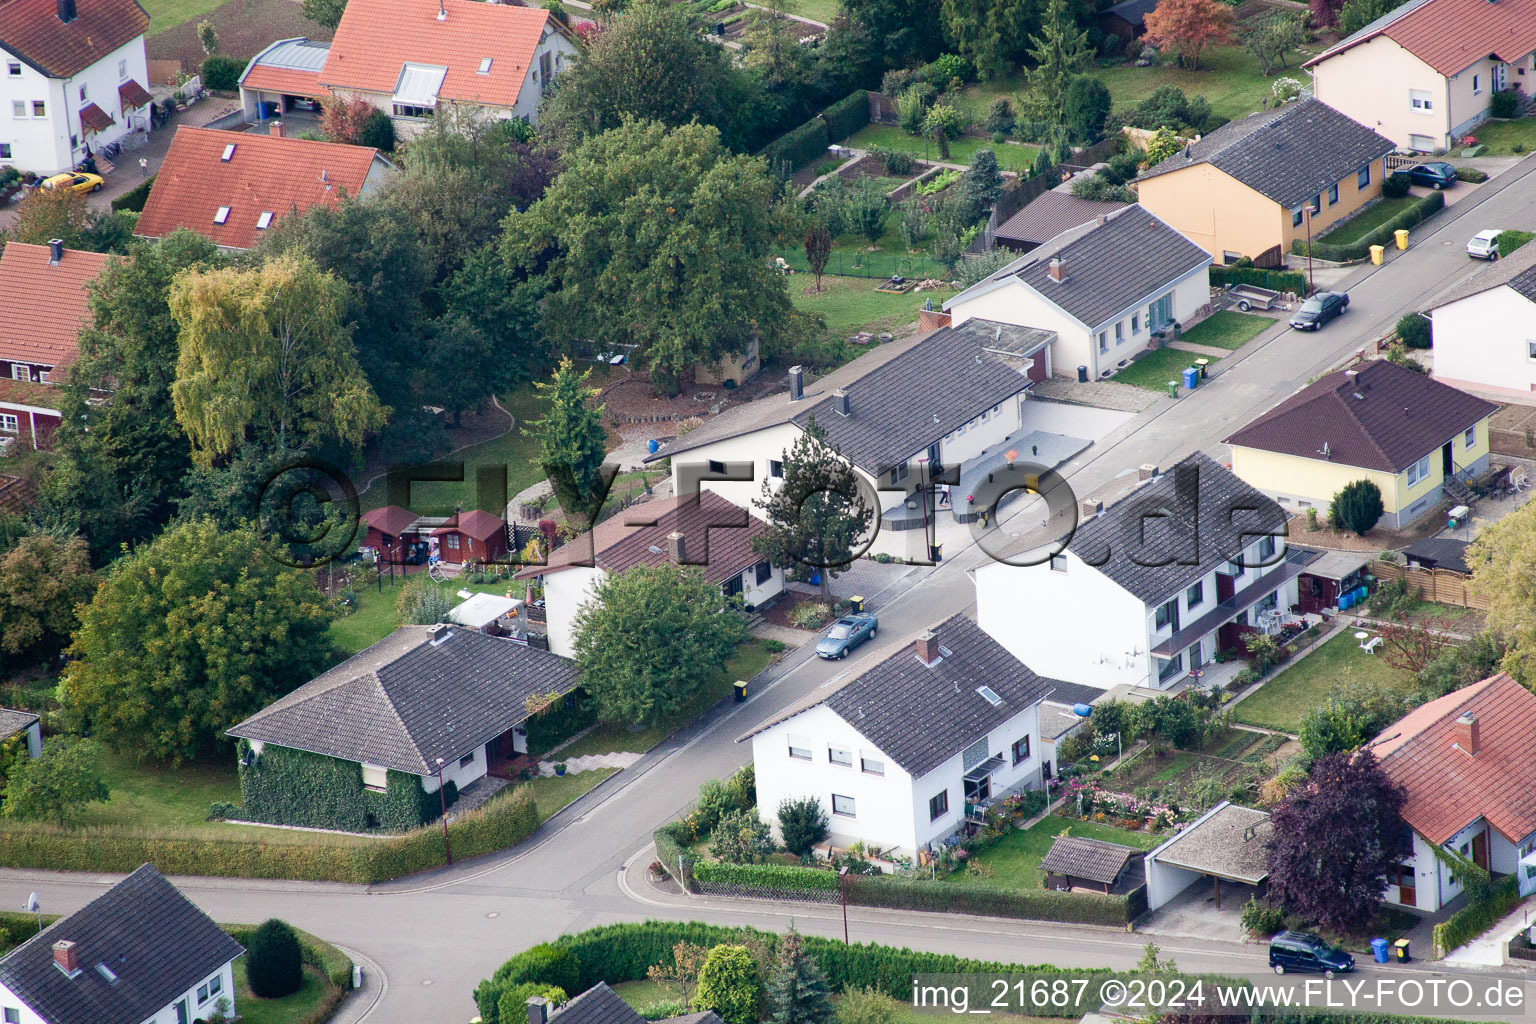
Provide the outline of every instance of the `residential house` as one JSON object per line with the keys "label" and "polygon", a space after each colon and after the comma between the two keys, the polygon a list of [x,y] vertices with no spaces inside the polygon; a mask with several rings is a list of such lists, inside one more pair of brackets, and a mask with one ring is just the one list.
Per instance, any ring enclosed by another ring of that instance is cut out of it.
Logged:
{"label": "residential house", "polygon": [[1097,16],[1098,25],[1103,33],[1117,35],[1127,43],[1127,55],[1135,56],[1131,44],[1146,32],[1145,15],[1152,12],[1157,7],[1157,0],[1123,0],[1099,12]]}
{"label": "residential house", "polygon": [[721,496],[706,490],[693,497],[684,495],[648,502],[618,513],[550,553],[543,565],[529,565],[517,574],[518,579],[538,580],[543,587],[549,650],[563,656],[574,656],[576,616],[582,607],[592,601],[602,580],[640,565],[671,565],[697,567],[710,584],[718,585],[726,596],[739,598],[745,608],[752,609],[772,601],[784,591],[784,572],[761,557],[751,545],[764,530],[761,522]]}
{"label": "residential house", "polygon": [[560,72],[570,65],[578,45],[567,28],[542,8],[461,0],[360,0],[348,3],[319,76],[319,83],[341,99],[361,98],[392,117],[400,133],[410,134],[444,109],[465,110],[490,118],[535,121],[541,100]]}
{"label": "residential house", "polygon": [[145,85],[148,79],[145,40],[150,17],[135,0],[9,0],[0,6],[0,66],[0,164],[45,175],[72,170],[90,155],[134,132],[148,134],[153,100]]}
{"label": "residential house", "polygon": [[1408,0],[1303,65],[1312,74],[1315,97],[1393,141],[1399,148],[1423,152],[1447,149],[1488,116],[1492,94],[1504,89],[1519,89],[1523,103],[1532,91],[1531,75],[1536,72],[1536,0]]}
{"label": "residential house", "polygon": [[[291,692],[227,731],[246,744],[249,756],[242,755],[242,788],[249,813],[264,754],[272,748],[287,748],[344,762],[354,771],[356,790],[318,792],[302,812],[327,821],[332,809],[324,801],[353,803],[365,792],[391,793],[404,782],[411,793],[432,795],[449,782],[461,793],[511,757],[528,752],[523,724],[530,715],[530,702],[572,690],[578,679],[571,661],[511,640],[448,625],[404,627]],[[305,825],[308,820],[277,823]]]}
{"label": "residential house", "polygon": [[280,116],[294,109],[316,110],[330,95],[329,89],[319,83],[319,77],[330,51],[330,43],[295,37],[273,42],[251,59],[238,81],[242,107],[247,121],[259,121]]}
{"label": "residential house", "polygon": [[[527,1024],[645,1024],[646,1018],[628,1004],[603,981],[578,995],[553,1010],[544,996],[528,998]],[[659,1020],[658,1024],[721,1024],[721,1019],[712,1011],[702,1011]],[[521,1024],[521,1020],[508,1020],[504,1024]]]}
{"label": "residential house", "polygon": [[482,510],[475,509],[467,511],[458,511],[432,532],[431,537],[438,541],[440,558],[444,563],[457,564],[469,562],[506,561],[508,554],[507,523],[502,519]]}
{"label": "residential house", "polygon": [[[960,497],[976,493],[978,483],[1007,462],[1007,452],[1028,453],[1025,459],[1054,465],[1085,447],[1087,442],[1033,429],[1026,401],[1027,391],[1048,373],[1052,333],[974,318],[962,326],[940,329],[920,337],[887,344],[808,386],[799,367],[790,369],[789,396],[772,396],[729,410],[663,448],[647,461],[671,458],[675,493],[686,492],[704,469],[704,481],[696,483],[760,514],[751,503],[761,496],[764,480],[781,480],[785,455],[812,421],[869,488],[868,501],[880,509],[879,529],[870,550],[911,558],[928,558],[941,523],[969,523],[982,513]],[[933,480],[944,478],[954,499],[946,509],[934,491]]]}
{"label": "residential house", "polygon": [[1528,244],[1485,268],[1440,300],[1428,311],[1432,321],[1433,373],[1435,379],[1451,386],[1502,399],[1511,399],[1526,404],[1536,403],[1536,245]]}
{"label": "residential house", "polygon": [[943,303],[956,329],[973,317],[1052,333],[1046,371],[1090,380],[1110,376],[1147,348],[1154,335],[1190,317],[1209,302],[1209,254],[1142,207],[1134,205],[1065,231]]}
{"label": "residential house", "polygon": [[829,814],[831,842],[838,847],[861,841],[871,848],[912,856],[953,834],[990,803],[1011,792],[1042,787],[1043,781],[1037,707],[1060,683],[1037,675],[961,613],[915,638],[866,657],[847,674],[850,678],[822,687],[737,739],[752,744],[759,809],[769,821],[783,800],[814,796]]}
{"label": "residential house", "polygon": [[1192,673],[1209,667],[1219,652],[1238,649],[1242,635],[1255,629],[1273,633],[1297,598],[1297,579],[1308,557],[1285,549],[1286,514],[1276,503],[1201,452],[1145,482],[1115,504],[1080,521],[1066,548],[1040,564],[1025,566],[996,561],[979,566],[975,572],[979,625],[1017,657],[1052,677],[1103,689],[1123,685],[1168,691]]}
{"label": "residential house", "polygon": [[209,1017],[222,1006],[229,1020],[236,1016],[233,962],[244,953],[243,947],[165,879],[153,865],[145,864],[74,913],[61,918],[26,940],[0,960],[0,1016],[15,1024],[184,1024]]}
{"label": "residential house", "polygon": [[1141,204],[1226,265],[1248,256],[1261,267],[1280,267],[1294,240],[1320,236],[1381,196],[1386,157],[1394,148],[1394,143],[1324,103],[1311,99],[1232,121],[1147,170],[1136,181]]}
{"label": "residential house", "polygon": [[1437,508],[1446,495],[1461,501],[1469,497],[1463,481],[1484,473],[1489,461],[1489,421],[1498,406],[1387,360],[1375,360],[1323,376],[1224,439],[1231,446],[1233,471],[1250,485],[1273,497],[1294,513],[1313,508],[1325,516],[1333,498],[1345,485],[1362,479],[1374,482],[1380,489],[1385,510],[1381,523],[1394,530]]}
{"label": "residential house", "polygon": [[35,713],[12,709],[0,708],[0,745],[17,737],[18,749],[24,748],[29,757],[40,757],[42,752],[42,744],[40,728],[40,716]]}
{"label": "residential house", "polygon": [[182,227],[198,232],[227,250],[254,249],[271,226],[292,212],[301,213],[318,204],[338,204],[343,196],[366,197],[381,189],[399,170],[374,148],[285,137],[279,124],[269,133],[241,133],[186,127],[177,129],[134,231],[141,237],[161,238]]}
{"label": "residential house", "polygon": [[61,419],[58,383],[78,354],[78,333],[89,320],[89,285],[101,274],[110,258],[104,254],[67,249],[57,239],[44,246],[11,241],[0,254],[0,295],[5,295],[6,313],[0,320],[0,455],[13,447],[48,448]]}
{"label": "residential house", "polygon": [[1025,253],[1071,229],[1088,223],[1127,207],[1125,203],[1082,199],[1066,191],[1052,189],[1038,196],[998,226],[995,236],[998,247]]}
{"label": "residential house", "polygon": [[1398,870],[1388,875],[1386,901],[1434,913],[1464,892],[1464,881],[1447,861],[1459,856],[1498,876],[1520,872],[1521,891],[1528,893],[1536,882],[1536,870],[1526,860],[1536,847],[1536,696],[1502,673],[1422,705],[1386,729],[1368,746],[1389,778],[1405,790],[1403,856]]}

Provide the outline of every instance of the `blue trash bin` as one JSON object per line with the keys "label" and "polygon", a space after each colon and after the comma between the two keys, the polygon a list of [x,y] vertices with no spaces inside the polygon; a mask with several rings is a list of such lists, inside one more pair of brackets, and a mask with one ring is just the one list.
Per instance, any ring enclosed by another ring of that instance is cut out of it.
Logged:
{"label": "blue trash bin", "polygon": [[1200,378],[1200,372],[1198,367],[1189,367],[1182,370],[1183,382],[1186,389],[1193,390],[1198,385]]}
{"label": "blue trash bin", "polygon": [[1381,938],[1372,938],[1371,945],[1376,962],[1384,964],[1388,962],[1388,954],[1389,946],[1386,940]]}

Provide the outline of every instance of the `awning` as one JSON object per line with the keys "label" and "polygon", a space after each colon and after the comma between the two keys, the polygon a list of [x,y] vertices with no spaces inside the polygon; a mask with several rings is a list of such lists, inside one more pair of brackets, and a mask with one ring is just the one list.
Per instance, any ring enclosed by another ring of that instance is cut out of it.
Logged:
{"label": "awning", "polygon": [[403,67],[393,99],[394,104],[423,107],[435,107],[438,94],[446,74],[446,67],[414,64],[407,63]]}
{"label": "awning", "polygon": [[153,103],[153,97],[146,89],[134,80],[131,79],[119,85],[118,90],[123,109],[137,108]]}
{"label": "awning", "polygon": [[1004,762],[1002,755],[994,755],[972,768],[964,774],[964,781],[978,781],[995,771],[1003,766]]}
{"label": "awning", "polygon": [[83,130],[89,132],[99,132],[103,131],[115,123],[114,119],[95,103],[89,103],[80,110],[80,119]]}

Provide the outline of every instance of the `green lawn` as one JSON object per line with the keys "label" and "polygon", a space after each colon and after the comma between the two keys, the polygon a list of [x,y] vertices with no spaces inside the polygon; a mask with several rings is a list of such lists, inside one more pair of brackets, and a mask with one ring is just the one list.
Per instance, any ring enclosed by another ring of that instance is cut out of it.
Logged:
{"label": "green lawn", "polygon": [[145,0],[141,5],[149,16],[151,28],[147,38],[152,38],[185,22],[200,17],[220,6],[225,0]]}
{"label": "green lawn", "polygon": [[956,292],[950,289],[899,294],[882,293],[876,290],[881,279],[825,276],[822,281],[823,291],[815,294],[805,294],[815,280],[808,275],[796,275],[791,282],[791,298],[795,308],[823,315],[829,329],[840,334],[863,330],[878,333],[914,323],[925,299],[931,299],[936,310]]}
{"label": "green lawn", "polygon": [[327,980],[317,968],[306,964],[303,969],[303,985],[297,992],[279,999],[265,999],[256,997],[250,990],[246,973],[246,958],[242,957],[234,962],[234,980],[236,992],[234,1008],[242,1024],[288,1024],[306,1019],[319,1008],[326,995]]}
{"label": "green lawn", "polygon": [[1493,156],[1521,155],[1536,149],[1536,118],[1525,117],[1513,120],[1488,121],[1472,129],[1472,133],[1480,143],[1489,147],[1484,155]]}
{"label": "green lawn", "polygon": [[1131,64],[1089,70],[1088,74],[1103,81],[1110,90],[1115,110],[1133,106],[1163,85],[1174,85],[1190,96],[1205,95],[1214,114],[1236,120],[1261,109],[1262,102],[1271,95],[1272,82],[1286,76],[1305,81],[1306,74],[1298,70],[1304,55],[1293,53],[1286,59],[1290,67],[1272,76],[1263,76],[1253,55],[1240,45],[1213,47],[1201,56],[1199,70],[1187,70],[1167,65],[1151,68],[1139,68]]}
{"label": "green lawn", "polygon": [[1000,889],[1038,890],[1043,880],[1038,865],[1052,845],[1054,838],[1069,827],[1072,836],[1096,839],[1149,850],[1160,842],[1159,836],[1141,832],[1133,832],[1095,822],[1072,819],[1053,815],[1044,818],[1028,829],[1011,831],[986,850],[972,857],[971,861],[992,868],[991,876],[979,875],[968,868],[951,873],[942,881],[959,881]]}
{"label": "green lawn", "polygon": [[781,8],[793,14],[819,22],[828,26],[840,14],[840,0],[780,0]]}
{"label": "green lawn", "polygon": [[1182,334],[1182,340],[1192,343],[1235,350],[1277,322],[1262,316],[1236,311],[1222,310],[1214,313],[1208,318]]}
{"label": "green lawn", "polygon": [[[910,135],[893,125],[869,124],[843,142],[853,148],[868,149],[878,146],[892,150],[908,152],[926,160],[940,160],[936,147],[930,140]],[[993,149],[997,154],[999,164],[1003,169],[1027,173],[1038,151],[1038,147],[1015,143],[993,144],[990,139],[963,137],[951,141],[949,163],[967,164],[979,149]]]}
{"label": "green lawn", "polygon": [[1202,358],[1195,353],[1174,349],[1161,349],[1147,354],[1116,374],[1112,380],[1122,383],[1130,384],[1160,392],[1166,392],[1169,381],[1179,381],[1182,389],[1182,371],[1193,364],[1194,359]]}
{"label": "green lawn", "polygon": [[517,785],[528,789],[532,792],[541,822],[546,821],[557,812],[594,788],[605,779],[616,773],[619,769],[606,768],[577,773],[568,773],[564,776],[540,777]]}
{"label": "green lawn", "polygon": [[1393,667],[1379,654],[1365,654],[1352,634],[1357,630],[1347,629],[1272,678],[1233,708],[1234,719],[1252,724],[1296,733],[1305,712],[1320,705],[1329,691],[1339,686],[1355,683],[1374,683],[1406,691],[1413,685],[1413,673]]}
{"label": "green lawn", "polygon": [[[357,605],[354,611],[333,621],[329,630],[330,637],[347,656],[355,654],[387,636],[396,629],[396,603],[405,577],[397,574],[393,580],[386,574],[380,587],[376,585],[362,586],[357,592]],[[439,584],[440,588],[450,593],[457,604],[457,592],[463,588],[476,593],[505,594],[510,588],[518,598],[526,592],[526,584],[520,581],[502,580],[484,584],[470,584],[461,580],[450,579],[447,583]]]}
{"label": "green lawn", "polygon": [[1355,242],[1370,232],[1393,218],[1418,201],[1414,196],[1397,198],[1383,198],[1347,220],[1335,226],[1317,240],[1328,244],[1347,245]]}

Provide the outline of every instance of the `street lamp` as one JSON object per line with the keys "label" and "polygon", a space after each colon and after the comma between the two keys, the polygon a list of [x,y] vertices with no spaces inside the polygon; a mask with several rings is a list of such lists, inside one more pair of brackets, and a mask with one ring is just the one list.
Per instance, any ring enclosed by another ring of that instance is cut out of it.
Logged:
{"label": "street lamp", "polygon": [[1312,234],[1310,224],[1310,218],[1312,211],[1312,205],[1310,201],[1304,206],[1304,214],[1307,236],[1307,262],[1308,288],[1310,292],[1315,292],[1315,284],[1313,278]]}
{"label": "street lamp", "polygon": [[446,801],[443,776],[444,758],[437,758],[436,762],[438,769],[439,791],[446,862],[450,867],[453,864],[449,836],[448,823],[446,817]]}
{"label": "street lamp", "polygon": [[838,873],[845,935],[845,945],[850,945],[847,912],[846,888],[849,869],[846,865],[839,869]]}

